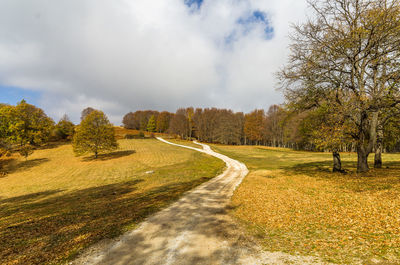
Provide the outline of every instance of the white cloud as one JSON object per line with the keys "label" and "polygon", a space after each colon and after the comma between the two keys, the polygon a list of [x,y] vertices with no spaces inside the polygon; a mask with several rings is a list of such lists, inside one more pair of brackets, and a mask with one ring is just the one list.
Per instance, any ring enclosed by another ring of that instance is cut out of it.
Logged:
{"label": "white cloud", "polygon": [[[227,107],[239,111],[248,111],[255,108],[267,108],[269,104],[280,103],[283,99],[275,89],[274,72],[286,61],[289,23],[304,20],[305,0],[205,0],[199,10],[190,10],[182,0],[137,0],[133,1],[123,0],[75,0],[63,1],[41,0],[0,0],[0,84],[42,91],[41,106],[56,119],[65,112],[78,122],[80,110],[89,105],[105,111],[115,123],[119,124],[123,114],[131,110],[142,109],[174,110],[182,106],[208,106]],[[237,21],[257,10],[266,13],[274,29],[273,39],[265,39],[264,25],[255,23],[251,31],[245,33]],[[233,31],[237,34],[234,42],[226,44],[226,39]]]}

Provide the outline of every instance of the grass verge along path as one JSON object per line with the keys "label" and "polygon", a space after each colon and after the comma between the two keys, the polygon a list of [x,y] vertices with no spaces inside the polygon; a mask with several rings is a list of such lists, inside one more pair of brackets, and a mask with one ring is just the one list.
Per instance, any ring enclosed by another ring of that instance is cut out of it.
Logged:
{"label": "grass verge along path", "polygon": [[196,148],[200,148],[202,147],[197,144],[193,143],[193,141],[177,139],[166,139],[170,142],[176,144],[192,147]]}
{"label": "grass verge along path", "polygon": [[[96,161],[91,157],[74,157],[71,145],[61,145],[37,151],[26,161],[18,157],[14,157],[5,161],[5,167],[8,172],[6,176],[0,177],[0,264],[58,264],[71,259],[84,248],[103,239],[115,237],[133,228],[147,216],[177,200],[183,193],[221,173],[225,165],[219,159],[196,152],[164,144],[154,139],[120,140],[120,150],[107,155],[101,155]],[[151,174],[146,174],[147,171],[155,171]]]}
{"label": "grass verge along path", "polygon": [[367,263],[374,259],[399,265],[400,259],[400,154],[383,154],[384,169],[372,169],[369,173],[362,175],[356,173],[356,155],[348,153],[342,154],[344,168],[350,170],[348,174],[330,173],[332,160],[330,153],[301,152],[284,149],[255,146],[232,146],[212,145],[214,150],[245,163],[251,172],[235,192],[232,199],[233,215],[244,222],[259,239],[267,251],[281,251],[293,254],[321,256],[325,261],[340,263]]}

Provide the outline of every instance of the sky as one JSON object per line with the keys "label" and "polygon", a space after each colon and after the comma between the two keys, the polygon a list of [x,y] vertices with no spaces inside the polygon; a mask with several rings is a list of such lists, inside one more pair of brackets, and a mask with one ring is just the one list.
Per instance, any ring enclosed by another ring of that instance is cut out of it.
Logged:
{"label": "sky", "polygon": [[276,90],[277,84],[274,74],[287,62],[290,24],[304,22],[307,9],[306,0],[112,0],[71,0],[65,1],[43,0],[0,0],[0,102],[14,104],[23,99],[44,109],[56,121],[66,113],[74,122],[78,122],[82,109],[89,106],[104,111],[115,125],[120,125],[124,114],[131,111],[148,109],[174,111],[180,107],[216,107],[248,112],[257,108],[267,109],[270,105],[284,102],[282,93]]}

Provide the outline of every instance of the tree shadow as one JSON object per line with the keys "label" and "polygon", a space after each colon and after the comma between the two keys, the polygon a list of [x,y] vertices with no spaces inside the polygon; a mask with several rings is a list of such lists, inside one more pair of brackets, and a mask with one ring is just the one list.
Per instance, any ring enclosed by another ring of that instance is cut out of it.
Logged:
{"label": "tree shadow", "polygon": [[91,156],[83,158],[82,161],[86,162],[93,161],[103,161],[120,158],[126,156],[136,153],[136,151],[134,150],[126,150],[122,151],[119,151],[103,154],[98,155],[98,156],[96,159],[95,156]]}
{"label": "tree shadow", "polygon": [[384,160],[382,168],[400,169],[400,161],[395,161],[385,162]]}
{"label": "tree shadow", "polygon": [[[161,265],[167,257],[177,256],[176,260],[172,258],[172,264],[175,260],[178,264],[244,264],[238,260],[243,253],[248,251],[254,254],[260,249],[254,250],[254,242],[243,234],[238,226],[227,213],[238,206],[228,205],[228,196],[219,193],[220,183],[208,183],[203,189],[187,193],[185,197],[177,203],[172,205],[167,209],[148,218],[141,228],[124,236],[123,240],[119,241],[118,246],[114,248],[101,260],[101,264],[147,264],[148,260],[158,260]],[[177,237],[185,235],[184,246],[178,246],[182,249],[171,250],[170,242],[177,242]],[[204,188],[210,188],[211,192],[204,193]],[[72,264],[81,264],[84,258]],[[213,184],[217,184],[218,188],[212,188]],[[221,246],[218,242],[224,242]]]}
{"label": "tree shadow", "polygon": [[322,161],[320,162],[312,162],[296,164],[292,166],[282,167],[286,175],[306,175],[313,178],[326,180],[330,181],[341,188],[354,192],[375,191],[389,190],[394,186],[400,184],[400,162],[392,161],[384,163],[383,169],[374,169],[373,164],[369,164],[370,168],[370,171],[363,173],[357,173],[356,168],[356,162],[352,161],[342,161],[342,168],[346,170],[345,173],[332,172],[332,161]]}
{"label": "tree shadow", "polygon": [[[323,173],[332,173],[332,169],[333,163],[332,161],[319,161],[317,162],[312,162],[300,163],[288,166],[284,166],[280,168],[284,170],[288,172],[288,173],[297,175],[304,174],[311,176],[316,176],[329,178],[335,174],[320,174]],[[344,161],[342,161],[342,168],[349,170],[352,170],[354,167],[354,162]]]}
{"label": "tree shadow", "polygon": [[23,195],[9,198],[5,199],[1,199],[0,197],[0,205],[8,203],[18,203],[18,204],[22,203],[31,202],[35,200],[39,200],[49,196],[63,191],[64,190],[50,190],[48,191],[40,192]]}
{"label": "tree shadow", "polygon": [[137,179],[131,181],[89,188],[65,193],[58,190],[52,190],[2,200],[0,206],[0,261],[7,263],[27,264],[62,263],[77,255],[84,247],[104,239],[115,237],[132,228],[146,217],[176,200],[185,192],[204,182],[203,178],[187,182],[170,183],[147,190],[139,190],[137,186],[144,179]]}
{"label": "tree shadow", "polygon": [[64,140],[66,141],[49,142],[41,146],[36,147],[35,149],[39,150],[43,150],[52,149],[65,145],[67,145],[72,144],[70,143],[72,142]]}
{"label": "tree shadow", "polygon": [[11,157],[4,157],[0,159],[0,179],[6,177],[8,173],[6,167],[13,163],[16,159]]}
{"label": "tree shadow", "polygon": [[38,166],[42,164],[50,161],[50,159],[46,158],[39,158],[35,159],[29,159],[25,161],[22,161],[18,163],[12,163],[8,162],[4,169],[7,173],[12,173],[29,170],[30,169],[34,167]]}
{"label": "tree shadow", "polygon": [[[333,161],[325,161],[300,163],[293,165],[280,167],[284,170],[292,174],[306,174],[312,176],[317,176],[321,177],[321,176],[329,178],[330,177],[335,176],[340,173],[332,173]],[[377,172],[382,171],[380,172],[385,172],[386,169],[400,170],[400,162],[394,161],[390,161],[388,162],[384,162],[382,169],[374,169],[373,164],[369,162],[370,171],[366,173],[358,174],[354,175],[350,174],[349,177],[368,177],[375,176]],[[342,168],[349,173],[356,173],[357,165],[355,161],[342,161]],[[325,174],[321,175],[320,172],[329,173],[333,174]]]}

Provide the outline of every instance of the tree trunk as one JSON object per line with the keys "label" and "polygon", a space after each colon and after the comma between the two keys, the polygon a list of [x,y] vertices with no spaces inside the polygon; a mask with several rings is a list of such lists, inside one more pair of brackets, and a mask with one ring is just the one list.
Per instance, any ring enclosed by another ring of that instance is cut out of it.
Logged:
{"label": "tree trunk", "polygon": [[377,148],[375,151],[374,166],[374,168],[382,168],[382,160],[381,155],[382,151],[381,148]]}
{"label": "tree trunk", "polygon": [[343,172],[342,169],[341,164],[341,160],[340,155],[338,151],[334,151],[332,152],[333,156],[333,172]]}
{"label": "tree trunk", "polygon": [[357,145],[357,153],[358,157],[357,164],[357,172],[361,173],[369,171],[368,162],[368,155],[372,152],[373,148],[376,144],[377,134],[378,116],[378,112],[371,113],[371,120],[366,113],[361,114],[360,131],[359,137]]}
{"label": "tree trunk", "polygon": [[377,134],[377,139],[375,149],[374,167],[375,168],[382,168],[382,158],[383,140],[383,133],[382,129],[378,129]]}
{"label": "tree trunk", "polygon": [[357,150],[358,159],[357,162],[357,172],[359,172],[360,173],[369,171],[368,160],[369,151],[368,153],[365,149],[365,148],[360,146]]}

